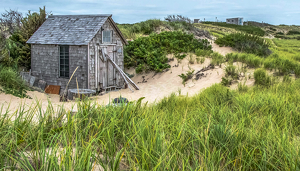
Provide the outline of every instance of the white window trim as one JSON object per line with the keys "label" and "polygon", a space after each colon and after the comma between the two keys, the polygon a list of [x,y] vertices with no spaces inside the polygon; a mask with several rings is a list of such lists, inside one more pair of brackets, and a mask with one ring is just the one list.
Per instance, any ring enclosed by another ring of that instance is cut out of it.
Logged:
{"label": "white window trim", "polygon": [[[113,30],[103,30],[102,33],[102,44],[112,44],[112,42]],[[104,32],[105,31],[110,31],[110,42],[104,42],[103,38]]]}

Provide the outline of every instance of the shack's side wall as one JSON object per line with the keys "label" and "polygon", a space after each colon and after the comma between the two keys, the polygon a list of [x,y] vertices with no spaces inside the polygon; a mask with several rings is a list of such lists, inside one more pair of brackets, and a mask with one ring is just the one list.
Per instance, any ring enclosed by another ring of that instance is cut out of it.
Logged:
{"label": "shack's side wall", "polygon": [[[114,86],[122,86],[125,80],[121,79],[121,75],[118,73],[116,69],[112,70],[109,70],[108,67],[109,64],[107,62],[103,62],[99,57],[103,55],[99,53],[100,47],[104,47],[108,44],[102,44],[102,32],[100,29],[98,32],[90,42],[89,45],[89,70],[88,68],[89,76],[89,88],[98,90],[101,88],[99,87],[104,88],[108,86],[107,82],[107,78],[108,76],[107,72],[110,72],[116,75],[116,85]],[[123,45],[120,37],[117,33],[117,32],[109,21],[108,19],[102,26],[103,30],[113,30],[112,41],[109,45],[115,44],[116,52],[114,52],[113,59],[119,67],[123,70],[124,70],[124,64]]]}
{"label": "shack's side wall", "polygon": [[[31,67],[32,75],[38,78],[38,80],[42,80],[46,81],[48,85],[57,85],[61,86],[61,90],[65,89],[66,86],[70,78],[59,78],[59,45],[31,45]],[[69,84],[68,88],[77,88],[76,79],[77,77],[79,88],[87,88],[87,46],[69,46],[69,69],[70,77],[76,68],[78,68]]]}

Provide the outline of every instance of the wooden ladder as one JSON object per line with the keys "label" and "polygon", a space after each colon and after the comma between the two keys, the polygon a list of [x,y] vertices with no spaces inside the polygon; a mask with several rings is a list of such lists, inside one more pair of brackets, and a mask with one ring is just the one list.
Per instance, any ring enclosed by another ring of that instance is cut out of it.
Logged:
{"label": "wooden ladder", "polygon": [[129,84],[137,90],[139,90],[139,87],[126,75],[128,74],[125,74],[121,68],[111,59],[109,55],[105,53],[104,49],[102,47],[102,53],[103,57],[105,57],[108,61],[112,63],[113,67],[115,67],[119,72],[123,78],[130,89],[132,91],[134,91],[130,88]]}

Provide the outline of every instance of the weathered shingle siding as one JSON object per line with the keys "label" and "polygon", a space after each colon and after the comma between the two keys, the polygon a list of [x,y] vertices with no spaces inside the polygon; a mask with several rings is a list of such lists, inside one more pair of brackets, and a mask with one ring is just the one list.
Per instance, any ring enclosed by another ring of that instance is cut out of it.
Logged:
{"label": "weathered shingle siding", "polygon": [[[89,74],[90,82],[89,80],[90,88],[92,89],[96,89],[96,87],[99,83],[104,83],[104,86],[107,86],[103,80],[106,80],[104,72],[106,72],[106,64],[99,59],[99,56],[98,59],[97,59],[99,63],[98,77],[98,81],[97,83],[96,78],[95,67],[97,67],[95,64],[96,61],[95,56],[100,55],[102,54],[95,54],[98,53],[95,48],[97,44],[102,46],[106,44],[102,44],[102,32],[103,31],[99,30],[92,40],[89,43],[89,52],[90,56],[89,61]],[[116,54],[116,55],[115,61],[123,71],[124,67],[124,63],[123,46],[121,38],[118,34],[117,32],[109,21],[110,20],[106,20],[106,21],[102,26],[103,30],[113,30],[113,35],[112,44],[117,44],[118,42],[117,48],[121,49]],[[124,81],[119,74],[115,69],[117,81],[116,79],[117,86],[122,86]]]}
{"label": "weathered shingle siding", "polygon": [[95,58],[96,53],[97,53],[95,48],[96,46],[96,44],[100,44],[102,40],[101,35],[101,31],[98,31],[96,35],[94,37],[89,43],[89,56],[90,54],[89,61],[89,70],[88,68],[89,76],[89,87],[92,89],[96,89],[96,80],[95,61],[96,63]]}
{"label": "weathered shingle siding", "polygon": [[[69,80],[70,79],[64,78],[59,78],[59,45],[31,45],[31,59],[32,64],[31,68],[32,72],[32,75],[47,82],[48,85],[60,85],[62,90],[65,88]],[[69,85],[69,88],[77,88],[76,77],[78,82],[79,88],[87,88],[87,46],[69,46],[69,51],[70,77],[78,65],[78,68],[73,77]]]}

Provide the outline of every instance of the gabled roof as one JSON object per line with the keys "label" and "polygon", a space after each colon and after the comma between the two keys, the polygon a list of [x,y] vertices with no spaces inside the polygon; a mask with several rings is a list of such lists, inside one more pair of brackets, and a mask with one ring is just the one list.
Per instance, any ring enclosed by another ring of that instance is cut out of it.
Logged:
{"label": "gabled roof", "polygon": [[101,26],[105,23],[108,18],[112,23],[115,28],[120,36],[124,44],[128,44],[126,40],[111,18],[112,15],[51,15],[46,20],[34,34],[30,38],[26,43],[33,44],[48,44],[71,45],[87,45],[101,28]]}

